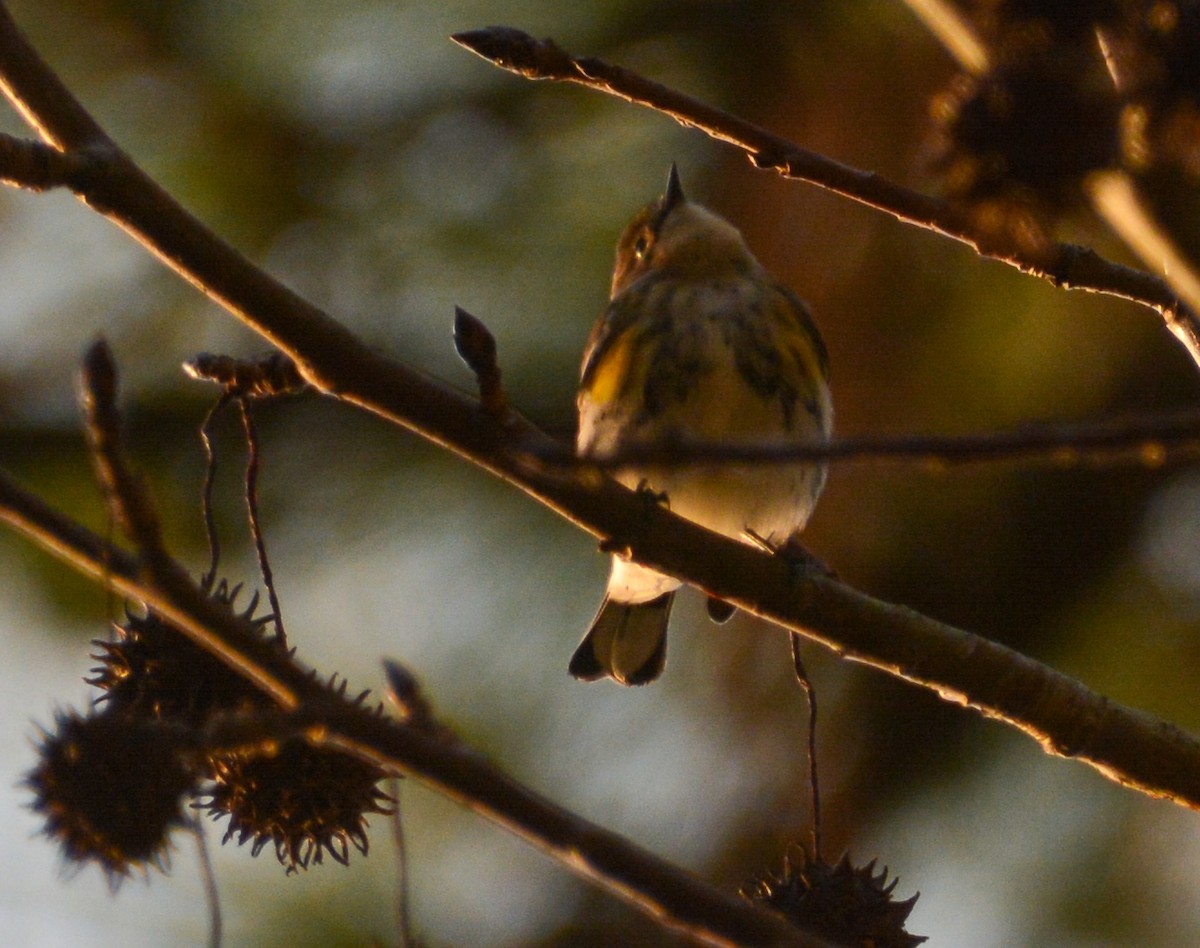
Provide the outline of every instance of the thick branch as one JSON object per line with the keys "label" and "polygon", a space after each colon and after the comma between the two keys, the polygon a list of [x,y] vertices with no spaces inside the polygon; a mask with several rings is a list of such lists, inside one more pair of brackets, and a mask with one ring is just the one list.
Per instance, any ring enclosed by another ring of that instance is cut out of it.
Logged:
{"label": "thick branch", "polygon": [[[278,665],[268,670],[245,656],[233,667],[261,687],[263,680],[284,681],[294,696],[289,728],[303,732],[314,743],[337,747],[374,762],[387,771],[412,775],[530,842],[582,876],[632,902],[667,925],[706,943],[722,945],[788,945],[827,948],[827,942],[798,930],[773,913],[725,893],[625,839],[557,806],[491,765],[444,726],[425,717],[408,727],[338,697],[296,665]],[[245,619],[226,609],[198,616],[184,598],[162,590],[141,576],[138,561],[61,515],[0,473],[0,518],[79,570],[94,577],[107,577],[120,592],[145,601],[207,649],[216,641],[239,641],[246,632]]]}
{"label": "thick branch", "polygon": [[[576,83],[650,108],[744,151],[757,166],[772,169],[786,177],[801,179],[919,227],[929,229],[973,247],[982,256],[1001,261],[1029,274],[1046,279],[1059,286],[1116,296],[1145,305],[1159,313],[1180,340],[1188,341],[1174,326],[1181,322],[1191,327],[1191,336],[1200,336],[1200,318],[1185,305],[1166,282],[1151,274],[1105,260],[1089,248],[1064,244],[1052,245],[1044,258],[1037,258],[999,234],[982,234],[973,229],[969,219],[948,202],[907,189],[875,173],[853,168],[801,147],[758,126],[624,68],[591,57],[574,57],[549,39],[540,41],[519,30],[498,26],[456,34],[451,39],[498,66],[528,78]],[[1188,348],[1194,359],[1200,362],[1200,348]]]}
{"label": "thick branch", "polygon": [[[1169,725],[1110,702],[1071,679],[999,645],[869,597],[826,577],[796,578],[786,563],[742,544],[715,535],[662,509],[649,510],[639,498],[599,472],[580,469],[564,475],[561,465],[544,463],[568,450],[510,410],[500,422],[473,399],[427,375],[377,354],[325,314],[250,264],[186,212],[115,148],[109,165],[80,196],[126,228],[251,327],[289,354],[309,381],[324,392],[360,406],[444,446],[510,482],[612,547],[625,549],[633,558],[813,639],[850,658],[899,675],[1029,733],[1048,750],[1085,761],[1120,783],[1200,810],[1200,744]],[[62,85],[43,62],[31,67],[28,48],[20,46],[14,67],[14,25],[0,5],[0,81],[52,136],[64,137],[80,125],[76,103],[42,95],[42,84]],[[1159,283],[1146,275],[1110,267],[1088,252],[1080,254],[1108,274]],[[1130,295],[1152,306],[1154,297]]]}

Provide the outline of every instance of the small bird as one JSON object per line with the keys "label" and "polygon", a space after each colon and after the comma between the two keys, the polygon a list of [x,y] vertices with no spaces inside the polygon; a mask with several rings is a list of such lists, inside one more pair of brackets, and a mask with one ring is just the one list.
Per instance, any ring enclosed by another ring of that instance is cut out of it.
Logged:
{"label": "small bird", "polygon": [[[665,193],[636,214],[618,242],[609,305],[593,327],[583,357],[578,398],[577,456],[602,460],[632,449],[646,451],[693,443],[768,446],[824,443],[833,429],[826,349],[804,302],[770,276],[751,253],[739,231],[719,216],[685,198],[676,167],[672,164]],[[778,550],[805,525],[825,482],[825,466],[811,463],[751,465],[726,462],[672,466],[665,462],[620,469],[616,477],[626,486],[663,495],[671,511],[725,536]],[[604,601],[569,665],[570,674],[587,681],[608,676],[627,686],[656,680],[665,666],[667,625],[678,580],[614,555]],[[709,613],[718,622],[729,618],[734,607],[710,598]]]}

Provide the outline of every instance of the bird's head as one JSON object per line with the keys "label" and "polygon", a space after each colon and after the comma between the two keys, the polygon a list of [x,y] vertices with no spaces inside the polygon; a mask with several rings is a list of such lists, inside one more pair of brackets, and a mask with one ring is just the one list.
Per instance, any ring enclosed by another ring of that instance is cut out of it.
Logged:
{"label": "bird's head", "polygon": [[705,280],[747,275],[760,268],[738,230],[722,218],[703,207],[688,201],[683,192],[676,166],[672,163],[666,189],[662,197],[642,208],[626,228],[618,243],[611,292],[613,298],[647,273],[683,279]]}

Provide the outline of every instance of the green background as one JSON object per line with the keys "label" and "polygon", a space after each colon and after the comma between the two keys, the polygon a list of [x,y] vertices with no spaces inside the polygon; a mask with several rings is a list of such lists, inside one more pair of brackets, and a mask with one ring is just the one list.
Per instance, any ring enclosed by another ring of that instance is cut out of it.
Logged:
{"label": "green background", "polygon": [[[502,22],[638,69],[835,158],[927,190],[928,97],[948,84],[954,65],[901,2],[406,2],[25,0],[8,5],[28,35],[113,136],[159,181],[233,244],[381,349],[469,390],[449,335],[456,303],[493,329],[511,401],[543,427],[569,440],[579,353],[605,298],[616,235],[678,161],[688,194],[735,221],[765,265],[810,302],[830,348],[839,433],[957,433],[1187,406],[1200,394],[1196,369],[1153,314],[1128,303],[1055,290],[950,242],[810,187],[753,170],[742,156],[660,116],[579,88],[529,83],[493,68],[449,42],[450,32]],[[411,668],[447,724],[531,787],[732,890],[780,867],[787,844],[807,839],[803,700],[791,677],[785,635],[740,616],[724,628],[708,624],[698,595],[681,597],[665,678],[645,690],[573,682],[565,664],[600,598],[607,565],[588,537],[494,478],[359,412],[309,395],[263,407],[262,509],[287,626],[304,662],[378,690],[385,654]],[[1027,737],[811,645],[805,654],[822,702],[820,756],[829,854],[878,859],[901,877],[898,896],[922,893],[908,928],[943,946],[1192,946],[1200,924],[1197,815],[1119,788],[1084,766],[1047,757]],[[806,535],[810,547],[856,587],[1018,647],[1104,693],[1192,730],[1200,729],[1200,479],[1192,466],[1076,468],[999,464],[937,469],[892,463],[837,465]],[[196,431],[213,394],[177,369],[199,350],[255,354],[264,344],[69,195],[0,191],[0,465],[98,530],[105,526],[73,407],[78,356],[102,332],[121,364],[131,452],[147,474],[179,556],[198,572],[206,565],[198,510],[203,461]],[[30,740],[58,706],[88,702],[89,640],[105,635],[106,595],[20,540],[0,533],[0,760],[0,912],[9,944],[201,945],[207,922],[191,839],[181,835],[170,872],[110,893],[95,868],[65,879],[18,782],[34,761]],[[661,944],[668,936],[632,911],[472,814],[407,781],[402,792],[415,928],[428,945]],[[273,860],[227,846],[215,853],[229,945],[360,945],[394,940],[394,858],[386,820],[373,820],[371,857],[289,878]],[[219,511],[229,577],[256,576],[241,518],[237,424],[220,425]],[[1060,233],[1126,260],[1099,224],[1080,213]],[[0,129],[25,134],[18,116],[5,109]]]}

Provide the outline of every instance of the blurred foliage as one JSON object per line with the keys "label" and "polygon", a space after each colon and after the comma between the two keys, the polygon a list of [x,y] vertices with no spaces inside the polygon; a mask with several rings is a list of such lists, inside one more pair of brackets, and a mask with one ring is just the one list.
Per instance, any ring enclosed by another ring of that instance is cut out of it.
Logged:
{"label": "blurred foliage", "polygon": [[[468,308],[495,332],[512,402],[552,432],[570,438],[579,352],[606,294],[613,244],[629,213],[657,193],[670,160],[678,160],[689,192],[736,222],[767,267],[811,302],[831,351],[841,433],[968,431],[1184,406],[1200,395],[1196,371],[1154,314],[1117,301],[1062,292],[831,195],[753,171],[745,160],[646,111],[575,88],[528,84],[485,65],[445,39],[452,31],[503,22],[646,72],[835,158],[926,189],[931,97],[949,85],[956,68],[901,2],[882,0],[497,3],[144,0],[17,0],[10,11],[93,112],[152,174],[227,239],[382,349],[468,389],[472,383],[450,345],[453,304]],[[778,865],[787,842],[806,839],[803,700],[791,679],[785,638],[741,617],[717,630],[694,600],[680,606],[665,679],[634,692],[568,680],[564,666],[600,595],[605,564],[586,537],[493,479],[386,425],[308,395],[261,409],[263,517],[290,632],[305,661],[377,687],[379,655],[395,655],[420,677],[440,713],[498,762],[564,804],[734,889]],[[1200,898],[1177,882],[1200,854],[1192,815],[1133,795],[963,710],[881,674],[836,661],[813,647],[807,656],[822,703],[820,744],[829,855],[877,856],[900,878],[899,897],[922,891],[908,927],[939,945],[1188,945],[1200,921]],[[1200,496],[1193,471],[858,464],[837,467],[807,535],[813,549],[859,588],[994,637],[1079,676],[1091,687],[1192,729],[1200,726],[1191,684],[1200,668]],[[248,354],[264,346],[114,229],[64,195],[33,195],[0,191],[0,464],[93,528],[105,527],[72,407],[77,356],[98,332],[108,336],[122,366],[130,440],[182,557],[202,570],[199,424],[213,394],[181,376],[178,363],[202,349]],[[415,924],[427,944],[670,944],[655,926],[475,818],[406,783]],[[103,636],[104,593],[6,536],[0,549],[14,592],[1,617],[9,707],[4,733],[9,787],[29,765],[24,720],[81,694],[88,639]],[[218,859],[232,944],[361,944],[389,937],[392,869],[386,823],[373,821],[371,860],[347,870],[331,865],[293,881],[230,850]],[[145,896],[62,886],[29,813],[1,841],[22,877],[0,888],[0,907],[38,914],[23,943],[163,944],[173,923],[199,940],[205,917],[186,851]],[[232,416],[219,426],[219,510],[228,574],[255,576],[238,493],[242,454]],[[1063,219],[1060,235],[1126,258],[1085,212]],[[132,925],[129,906],[169,898],[185,891],[170,917]]]}

